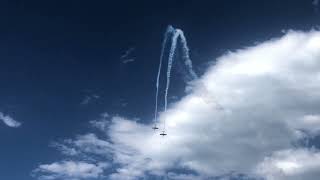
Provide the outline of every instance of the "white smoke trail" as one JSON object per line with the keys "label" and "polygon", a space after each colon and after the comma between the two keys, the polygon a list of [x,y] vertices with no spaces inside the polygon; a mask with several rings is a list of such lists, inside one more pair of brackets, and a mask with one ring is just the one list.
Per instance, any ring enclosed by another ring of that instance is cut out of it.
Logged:
{"label": "white smoke trail", "polygon": [[183,31],[179,29],[175,29],[174,34],[172,38],[172,42],[171,47],[169,54],[168,62],[167,75],[167,83],[165,93],[165,112],[167,109],[167,97],[170,84],[171,71],[173,62],[174,60],[174,56],[177,44],[178,37],[179,38],[180,38],[182,44],[183,54],[184,65],[187,67],[189,73],[192,77],[193,79],[197,79],[198,77],[194,71],[193,72],[192,62],[189,55],[189,51],[190,51],[187,45],[187,42],[185,37]]}
{"label": "white smoke trail", "polygon": [[189,74],[193,77],[191,78],[196,79],[198,78],[197,74],[193,71],[192,63],[191,59],[189,55],[189,51],[190,51],[188,46],[187,43],[186,39],[182,30],[178,29],[177,28],[176,32],[180,34],[179,35],[182,45],[183,53],[184,64],[187,68],[189,72]]}
{"label": "white smoke trail", "polygon": [[179,32],[178,34],[176,30],[175,30],[174,34],[172,38],[172,42],[169,54],[168,62],[167,73],[167,80],[165,92],[165,104],[164,109],[165,113],[167,109],[167,100],[168,92],[170,84],[171,71],[173,62],[174,59],[173,59],[176,48],[177,42],[178,36],[179,38]]}
{"label": "white smoke trail", "polygon": [[157,76],[156,87],[156,94],[155,109],[154,122],[157,123],[158,104],[159,85],[160,76],[161,72],[163,57],[163,56],[167,42],[168,38],[169,35],[174,32],[174,29],[170,24],[167,28],[167,29],[164,35],[164,39],[162,43],[162,47],[160,57],[159,67]]}
{"label": "white smoke trail", "polygon": [[[192,79],[197,79],[198,77],[194,71],[193,70],[192,66],[192,62],[189,55],[189,50],[186,39],[182,30],[178,29],[174,29],[173,27],[169,25],[166,31],[162,45],[162,49],[161,51],[159,67],[157,76],[156,89],[156,96],[155,117],[155,123],[157,123],[158,101],[159,87],[159,83],[162,65],[163,57],[168,38],[168,36],[172,34],[171,43],[171,45],[168,58],[167,75],[165,93],[164,111],[166,112],[167,110],[168,101],[167,98],[170,85],[171,72],[173,64],[175,52],[177,47],[179,37],[182,45],[183,56],[182,59],[184,60],[184,64],[185,66],[188,70],[188,74],[191,75]],[[164,119],[163,126],[163,130],[165,130],[165,121]]]}

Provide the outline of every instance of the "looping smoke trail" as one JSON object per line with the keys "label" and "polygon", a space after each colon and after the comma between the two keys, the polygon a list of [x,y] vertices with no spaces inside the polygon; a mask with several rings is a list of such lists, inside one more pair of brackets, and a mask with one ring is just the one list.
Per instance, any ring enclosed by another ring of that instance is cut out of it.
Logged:
{"label": "looping smoke trail", "polygon": [[162,66],[163,56],[165,49],[168,37],[168,35],[174,32],[174,29],[170,24],[167,28],[167,29],[164,35],[164,39],[162,43],[162,46],[160,58],[159,67],[157,76],[156,87],[156,96],[155,109],[154,122],[157,123],[157,119],[158,105],[158,101],[159,87],[159,83],[161,71]]}
{"label": "looping smoke trail", "polygon": [[[163,56],[167,41],[170,34],[174,34],[172,36],[171,43],[171,47],[169,53],[168,61],[167,74],[167,79],[165,93],[165,101],[164,110],[166,113],[167,109],[167,105],[168,103],[167,98],[170,85],[170,81],[172,65],[173,65],[174,57],[179,37],[182,45],[183,55],[184,64],[187,68],[188,69],[188,73],[192,76],[193,79],[197,79],[198,77],[194,71],[193,70],[192,66],[192,62],[189,55],[189,48],[188,48],[186,39],[182,30],[178,29],[174,29],[172,26],[168,26],[167,30],[165,34],[162,46],[162,50],[161,51],[159,68],[157,76],[156,93],[156,99],[155,120],[155,124],[157,121],[158,101],[159,80],[162,66]],[[165,121],[164,119],[163,130],[165,130]]]}

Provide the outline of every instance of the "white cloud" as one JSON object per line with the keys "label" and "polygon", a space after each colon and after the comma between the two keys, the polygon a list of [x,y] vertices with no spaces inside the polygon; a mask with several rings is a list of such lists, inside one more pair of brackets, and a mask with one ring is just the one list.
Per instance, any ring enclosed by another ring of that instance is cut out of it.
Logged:
{"label": "white cloud", "polygon": [[113,148],[110,142],[100,139],[94,134],[90,133],[87,134],[78,136],[74,139],[67,139],[60,143],[56,143],[56,142],[51,144],[52,147],[56,147],[62,154],[70,156],[76,156],[78,155],[82,156],[86,156],[87,153],[92,154],[104,156],[108,156],[110,152]]}
{"label": "white cloud", "polygon": [[[151,131],[149,126],[137,124],[128,120],[118,118],[113,120],[113,124],[108,132],[115,145],[132,149],[131,154],[127,156],[120,152],[114,155],[116,163],[124,164],[117,174],[128,176],[128,172],[139,171],[149,171],[157,173],[173,167],[186,167],[208,176],[216,176],[234,171],[255,176],[255,168],[266,157],[274,152],[294,148],[291,144],[299,138],[297,129],[312,130],[320,126],[309,126],[310,122],[300,120],[311,115],[319,113],[320,97],[320,36],[319,32],[304,33],[300,32],[290,32],[282,38],[266,42],[254,47],[227,54],[219,58],[217,65],[211,67],[208,71],[196,84],[192,93],[171,107],[167,113],[162,114],[161,121],[167,120],[167,127],[168,137],[163,139]],[[207,99],[212,97],[224,107],[224,110],[218,110],[216,104]],[[144,158],[150,158],[151,162],[145,163]]]}
{"label": "white cloud", "polygon": [[39,173],[43,174],[39,176],[39,179],[47,180],[60,179],[76,180],[103,177],[102,173],[104,169],[108,167],[107,163],[93,164],[85,162],[65,161],[61,161],[63,162],[57,162],[50,164],[43,164],[39,166],[35,171],[34,169],[34,173]]}
{"label": "white cloud", "polygon": [[7,115],[4,115],[1,111],[0,113],[0,120],[4,121],[2,122],[4,123],[8,126],[13,128],[17,128],[17,127],[21,126],[21,123],[15,120],[11,117]]}
{"label": "white cloud", "polygon": [[102,113],[100,116],[100,119],[96,120],[94,120],[90,121],[90,124],[94,127],[102,131],[106,131],[108,127],[110,124],[109,120],[110,116],[109,114],[105,112],[106,113]]}
{"label": "white cloud", "polygon": [[286,180],[317,179],[320,175],[320,170],[319,172],[320,164],[320,152],[316,150],[312,149],[300,149],[294,150],[290,149],[288,150],[284,150],[276,152],[270,157],[265,158],[265,160],[259,165],[257,169],[258,173],[265,175],[268,179],[273,180],[280,180],[278,179]]}
{"label": "white cloud", "polygon": [[[255,177],[262,176],[270,180],[274,177],[284,177],[278,175],[278,171],[285,172],[285,176],[311,180],[315,180],[319,177],[313,170],[318,167],[318,163],[312,163],[313,158],[318,161],[318,151],[307,149],[298,149],[292,145],[301,138],[300,130],[317,133],[319,128],[320,100],[320,32],[314,31],[305,33],[289,31],[283,38],[271,40],[256,46],[228,53],[218,58],[216,65],[210,67],[207,71],[197,82],[193,82],[193,91],[176,103],[171,105],[167,112],[161,114],[160,119],[162,125],[165,120],[168,135],[164,138],[159,136],[159,132],[152,131],[151,124],[143,124],[121,117],[111,117],[112,123],[93,123],[100,129],[105,131],[107,137],[99,140],[93,134],[85,136],[88,141],[80,149],[85,152],[98,153],[95,147],[105,149],[105,153],[112,156],[112,163],[118,168],[110,174],[110,179],[136,179],[147,174],[158,175],[165,175],[173,169],[188,169],[194,171],[202,177],[221,176],[232,173],[244,174]],[[70,140],[75,144],[79,139]],[[174,174],[175,178],[179,178],[179,174]],[[291,160],[296,157],[295,161]]]}
{"label": "white cloud", "polygon": [[168,179],[173,180],[200,180],[203,179],[199,176],[191,174],[184,174],[180,173],[180,174],[169,172],[167,176],[168,176]]}

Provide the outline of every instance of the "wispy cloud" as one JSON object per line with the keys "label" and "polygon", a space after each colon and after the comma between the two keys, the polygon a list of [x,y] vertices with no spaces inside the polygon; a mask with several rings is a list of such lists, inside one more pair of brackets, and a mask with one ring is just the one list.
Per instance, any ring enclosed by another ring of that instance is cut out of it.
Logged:
{"label": "wispy cloud", "polygon": [[0,120],[4,121],[2,122],[4,123],[8,126],[14,128],[20,127],[22,123],[17,121],[10,116],[8,115],[4,115],[4,113],[0,112]]}
{"label": "wispy cloud", "polygon": [[120,58],[122,61],[122,63],[126,64],[132,62],[136,61],[135,60],[135,58],[130,56],[133,56],[131,55],[132,53],[132,52],[136,49],[132,47],[128,49],[127,49],[124,54],[120,56]]}
{"label": "wispy cloud", "polygon": [[101,131],[107,131],[108,126],[110,125],[110,120],[109,122],[110,115],[106,112],[101,114],[99,119],[90,121],[90,124],[94,127],[100,130]]}
{"label": "wispy cloud", "polygon": [[[42,164],[32,172],[32,175],[40,180],[66,179],[70,180],[95,179],[100,179],[105,177],[104,171],[109,168],[110,168],[110,164],[108,162],[110,158],[110,154],[113,150],[112,144],[108,141],[100,139],[96,135],[92,133],[77,136],[73,139],[66,139],[61,142],[54,142],[49,145],[55,148],[68,158],[65,160],[59,161],[49,164]],[[107,113],[103,113],[99,122],[98,120],[90,122],[92,126],[99,129],[103,131],[106,126],[105,118],[109,117]]]}
{"label": "wispy cloud", "polygon": [[[80,135],[73,139],[69,139],[65,145],[94,158],[98,155],[98,163],[103,159],[111,163],[112,168],[104,172],[109,179],[128,179],[133,180],[145,177],[149,175],[170,177],[174,179],[220,177],[224,178],[249,176],[255,178],[265,178],[269,180],[305,179],[312,180],[317,180],[319,176],[318,170],[320,166],[319,159],[320,154],[319,149],[303,146],[298,146],[294,143],[306,137],[300,132],[308,132],[319,135],[320,127],[319,119],[320,115],[320,80],[319,76],[320,64],[320,31],[302,32],[290,31],[279,39],[275,39],[244,49],[228,53],[218,58],[216,64],[208,69],[206,73],[197,81],[192,83],[194,90],[177,102],[171,105],[168,111],[160,114],[160,124],[166,123],[167,137],[163,138],[151,129],[152,124],[144,124],[119,116],[112,116],[90,123],[103,132],[95,134],[91,133]],[[182,173],[185,169],[195,172],[190,174]]]}
{"label": "wispy cloud", "polygon": [[319,0],[313,0],[312,3],[314,6],[318,6],[319,4]]}
{"label": "wispy cloud", "polygon": [[319,0],[313,0],[312,2],[312,6],[313,5],[316,12],[318,12],[319,8]]}
{"label": "wispy cloud", "polygon": [[127,58],[135,49],[135,48],[132,47],[128,49],[127,49],[123,55],[122,54],[120,58],[123,59]]}
{"label": "wispy cloud", "polygon": [[100,98],[100,96],[96,94],[89,94],[91,95],[86,95],[83,99],[80,104],[83,105],[87,105],[91,102]]}
{"label": "wispy cloud", "polygon": [[126,59],[122,61],[124,64],[132,62],[136,61],[135,60],[134,58],[129,58],[131,59]]}
{"label": "wispy cloud", "polygon": [[57,162],[50,164],[44,164],[40,165],[37,169],[33,171],[34,174],[38,174],[40,173],[39,179],[44,180],[62,179],[75,180],[87,179],[103,177],[102,173],[103,173],[104,169],[108,167],[108,163],[101,163],[97,164],[84,162],[80,161],[60,161],[62,162]]}

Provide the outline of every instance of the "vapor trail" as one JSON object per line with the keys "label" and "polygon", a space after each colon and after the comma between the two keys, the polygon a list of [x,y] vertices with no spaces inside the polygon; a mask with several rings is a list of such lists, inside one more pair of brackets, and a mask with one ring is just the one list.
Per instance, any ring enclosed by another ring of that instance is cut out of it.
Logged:
{"label": "vapor trail", "polygon": [[161,71],[162,66],[163,56],[167,42],[168,38],[169,35],[174,32],[174,29],[170,24],[167,28],[167,29],[164,35],[164,39],[162,43],[162,47],[160,57],[159,67],[157,76],[156,87],[156,96],[155,109],[154,122],[157,123],[157,119],[158,105],[158,101],[159,87],[159,83]]}
{"label": "vapor trail", "polygon": [[165,92],[165,112],[167,109],[167,99],[169,87],[170,85],[171,71],[174,59],[174,56],[178,41],[178,37],[180,40],[182,45],[183,55],[184,64],[187,68],[189,73],[192,77],[193,79],[197,79],[198,77],[194,71],[193,72],[192,62],[189,55],[189,51],[190,51],[187,45],[187,42],[185,37],[183,31],[179,29],[175,29],[174,34],[172,38],[172,42],[171,47],[169,54],[168,62],[167,75],[167,82]]}
{"label": "vapor trail", "polygon": [[177,40],[179,36],[179,32],[178,34],[176,30],[175,30],[174,34],[172,38],[172,42],[169,54],[168,62],[167,73],[167,79],[165,93],[165,102],[164,111],[168,110],[167,109],[167,100],[168,92],[170,84],[171,71],[174,58],[173,60],[173,58],[174,56],[177,43]]}
{"label": "vapor trail", "polygon": [[[179,38],[182,45],[183,56],[182,59],[184,60],[184,64],[185,66],[188,70],[188,74],[191,75],[192,79],[197,79],[198,77],[194,71],[193,70],[192,66],[192,62],[189,55],[189,50],[186,39],[182,30],[178,29],[174,29],[173,27],[169,25],[166,30],[162,44],[159,66],[157,77],[156,88],[156,94],[155,117],[155,123],[157,123],[158,101],[159,87],[159,83],[162,65],[165,48],[168,40],[169,35],[171,35],[171,45],[168,58],[167,74],[165,93],[165,101],[164,110],[166,113],[167,109],[168,101],[167,99],[170,85],[171,72],[173,64],[175,54]],[[163,130],[165,130],[165,120],[164,118],[163,126]]]}
{"label": "vapor trail", "polygon": [[185,59],[184,63],[193,79],[197,79],[198,78],[197,74],[193,71],[193,68],[191,59],[189,55],[189,51],[190,51],[188,46],[187,43],[186,39],[182,30],[178,29],[177,28],[177,33],[179,33],[180,39],[182,44],[183,56],[184,61]]}

